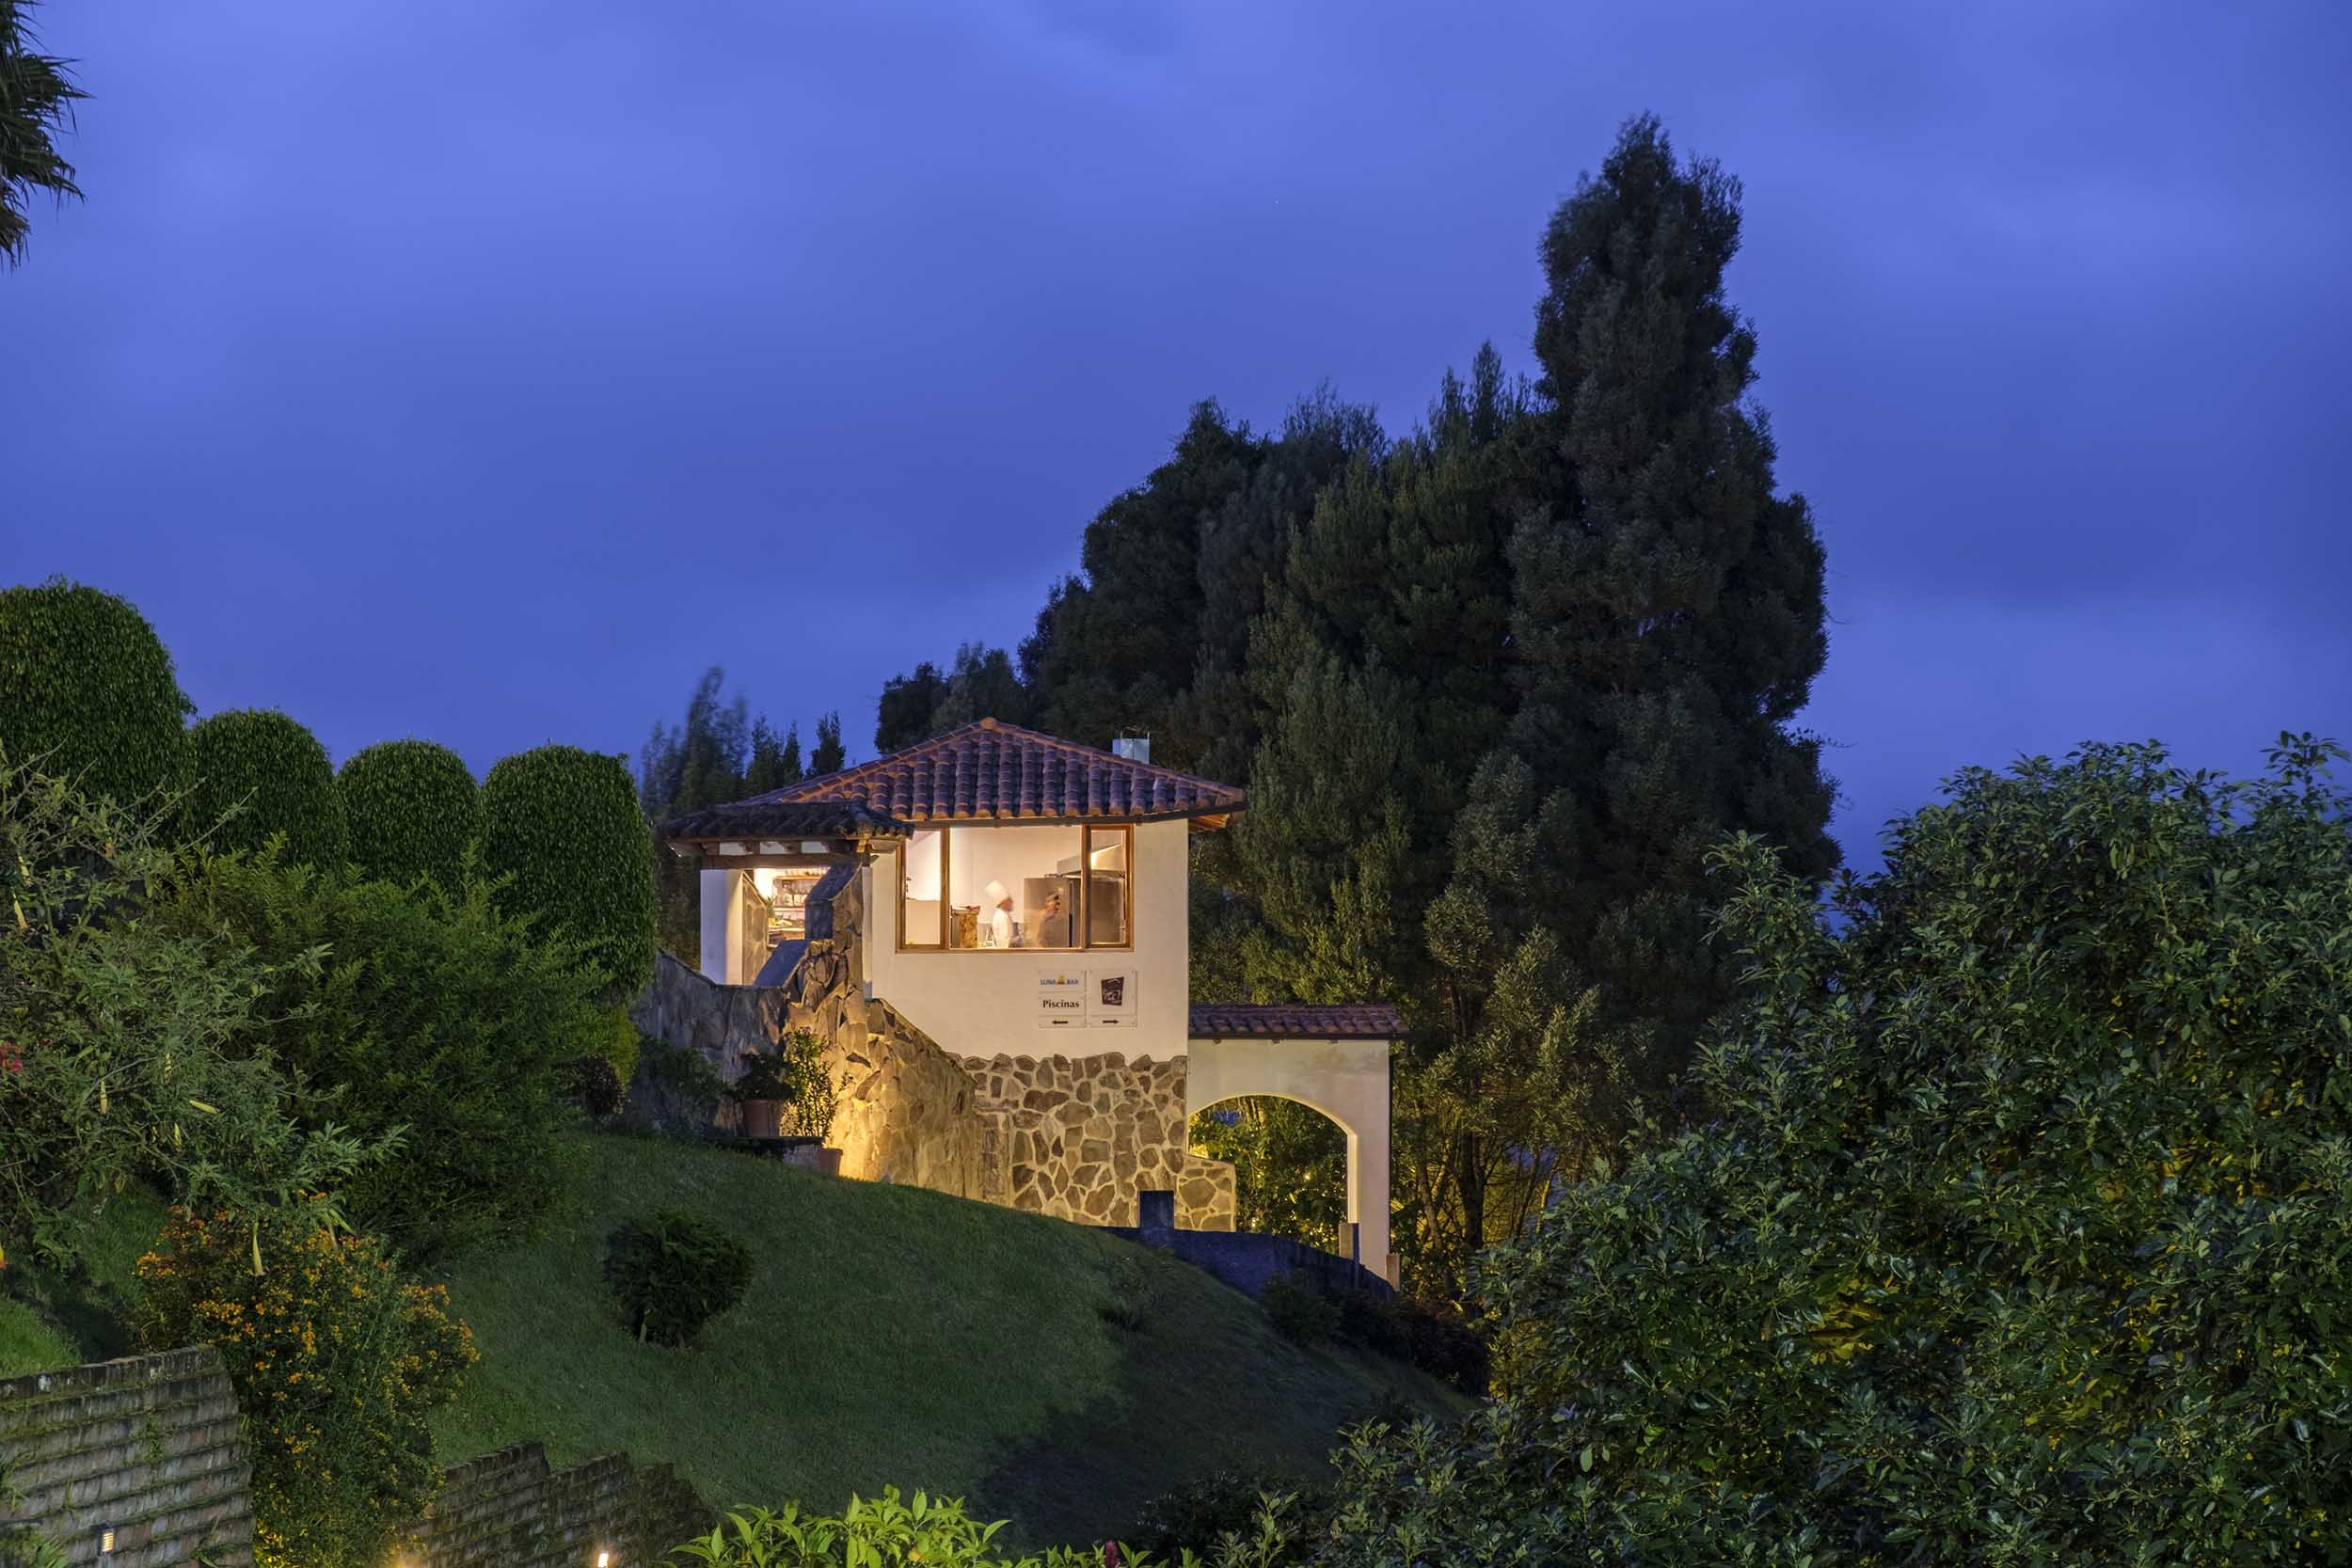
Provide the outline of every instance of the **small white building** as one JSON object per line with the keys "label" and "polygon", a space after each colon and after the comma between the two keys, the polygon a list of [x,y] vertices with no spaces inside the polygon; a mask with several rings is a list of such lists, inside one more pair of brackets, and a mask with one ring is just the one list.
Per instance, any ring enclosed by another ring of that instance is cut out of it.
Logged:
{"label": "small white building", "polygon": [[[1176,1189],[1185,1224],[1232,1227],[1232,1170],[1188,1153],[1189,1117],[1233,1097],[1272,1094],[1311,1106],[1346,1133],[1349,1251],[1374,1272],[1395,1275],[1390,1251],[1390,1052],[1400,1027],[1388,1006],[1193,1005],[1189,997],[1188,878],[1192,834],[1221,830],[1247,803],[1242,790],[1151,763],[1141,741],[1107,752],[989,719],[865,764],[663,824],[672,850],[700,858],[702,980],[749,1004],[767,1030],[814,1026],[834,1045],[852,1114],[835,1125],[847,1172],[919,1182],[1098,1224],[1134,1224],[1138,1191]],[[690,1004],[716,1016],[722,1004],[687,997],[683,970],[663,975],[673,1036],[694,1032],[675,1020]],[[932,1047],[960,1069],[969,1093],[930,1057]]]}

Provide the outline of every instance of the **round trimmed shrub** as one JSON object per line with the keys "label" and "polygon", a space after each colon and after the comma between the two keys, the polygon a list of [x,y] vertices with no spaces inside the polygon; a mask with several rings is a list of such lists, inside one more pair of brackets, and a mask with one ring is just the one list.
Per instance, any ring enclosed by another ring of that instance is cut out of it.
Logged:
{"label": "round trimmed shrub", "polygon": [[481,790],[459,754],[437,743],[412,738],[382,742],[362,749],[346,759],[335,780],[349,828],[352,860],[367,876],[407,886],[421,877],[453,892],[462,881],[466,855],[479,843],[482,822]]}
{"label": "round trimmed shrub", "polygon": [[146,619],[124,598],[60,578],[0,591],[0,749],[18,765],[37,764],[44,773],[78,777],[85,792],[128,802],[181,782],[188,700],[177,682],[169,655]]}
{"label": "round trimmed shrub", "polygon": [[653,968],[655,916],[651,838],[640,810],[633,783],[623,759],[564,745],[547,745],[504,758],[491,768],[483,785],[483,864],[489,877],[512,879],[498,894],[501,907],[517,915],[536,915],[543,930],[566,929],[610,998],[631,996],[648,982]]}
{"label": "round trimmed shrub", "polygon": [[186,732],[189,789],[182,808],[187,830],[217,852],[259,852],[275,833],[285,834],[285,863],[340,868],[348,858],[349,841],[343,807],[326,749],[305,726],[279,711],[245,708],[209,716]]}
{"label": "round trimmed shrub", "polygon": [[740,1303],[747,1290],[754,1261],[749,1247],[707,1218],[688,1211],[663,1211],[626,1223],[609,1236],[605,1277],[621,1303],[631,1330],[639,1339],[674,1347],[690,1344],[707,1322]]}

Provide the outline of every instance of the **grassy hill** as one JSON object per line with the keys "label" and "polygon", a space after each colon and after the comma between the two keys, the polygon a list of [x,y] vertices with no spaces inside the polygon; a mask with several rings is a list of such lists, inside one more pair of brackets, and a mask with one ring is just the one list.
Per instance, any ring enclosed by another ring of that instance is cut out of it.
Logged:
{"label": "grassy hill", "polygon": [[[803,1502],[828,1510],[887,1483],[963,1497],[984,1517],[1010,1517],[1015,1543],[1092,1540],[1126,1530],[1142,1501],[1189,1475],[1233,1464],[1305,1476],[1322,1470],[1338,1427],[1369,1415],[1385,1389],[1435,1413],[1460,1409],[1461,1398],[1406,1366],[1346,1353],[1304,1351],[1275,1336],[1254,1303],[1192,1268],[1081,1227],[910,1188],[838,1180],[708,1148],[602,1135],[587,1139],[571,1208],[539,1243],[460,1266],[448,1279],[453,1307],[474,1329],[483,1362],[436,1428],[441,1457],[451,1462],[526,1438],[543,1438],[557,1464],[612,1449],[675,1465],[716,1504]],[[600,1280],[604,1238],[626,1216],[664,1206],[697,1209],[745,1239],[758,1258],[748,1299],[683,1352],[636,1342]],[[1138,1310],[1132,1329],[1108,1321],[1104,1310],[1123,1300]]]}

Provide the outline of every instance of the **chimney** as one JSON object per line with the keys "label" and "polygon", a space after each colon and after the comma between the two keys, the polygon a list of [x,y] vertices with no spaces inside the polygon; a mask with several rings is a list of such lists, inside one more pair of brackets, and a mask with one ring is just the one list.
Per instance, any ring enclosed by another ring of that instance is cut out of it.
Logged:
{"label": "chimney", "polygon": [[1150,740],[1148,736],[1121,736],[1115,738],[1112,745],[1112,752],[1117,756],[1137,762],[1148,763],[1150,759]]}

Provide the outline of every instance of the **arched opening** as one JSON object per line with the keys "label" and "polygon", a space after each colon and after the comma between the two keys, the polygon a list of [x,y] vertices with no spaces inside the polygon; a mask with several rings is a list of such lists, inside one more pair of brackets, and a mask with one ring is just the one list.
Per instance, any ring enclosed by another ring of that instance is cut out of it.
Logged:
{"label": "arched opening", "polygon": [[[1196,1034],[1190,1043],[1187,1078],[1188,1123],[1200,1113],[1242,1101],[1278,1100],[1302,1108],[1335,1126],[1343,1141],[1344,1210],[1329,1250],[1393,1279],[1393,1261],[1390,1256],[1390,1094],[1388,1040],[1373,1037],[1304,1039]],[[1266,1113],[1275,1121],[1309,1140],[1317,1135],[1314,1127],[1285,1111]]]}
{"label": "arched opening", "polygon": [[1330,1253],[1345,1255],[1348,1213],[1347,1130],[1327,1113],[1288,1095],[1238,1095],[1192,1112],[1189,1130],[1191,1153],[1231,1164],[1235,1170],[1235,1229],[1288,1237]]}

